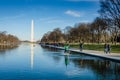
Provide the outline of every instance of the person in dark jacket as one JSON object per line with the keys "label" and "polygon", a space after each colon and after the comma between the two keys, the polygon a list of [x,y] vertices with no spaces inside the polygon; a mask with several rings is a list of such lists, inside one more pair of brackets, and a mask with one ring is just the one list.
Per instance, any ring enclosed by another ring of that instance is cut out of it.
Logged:
{"label": "person in dark jacket", "polygon": [[107,48],[107,44],[105,42],[104,47],[104,53],[108,54],[107,53],[108,49]]}
{"label": "person in dark jacket", "polygon": [[109,43],[107,46],[107,53],[109,53],[110,55],[111,47]]}
{"label": "person in dark jacket", "polygon": [[80,47],[80,51],[84,50],[83,49],[83,43],[80,43],[79,46]]}

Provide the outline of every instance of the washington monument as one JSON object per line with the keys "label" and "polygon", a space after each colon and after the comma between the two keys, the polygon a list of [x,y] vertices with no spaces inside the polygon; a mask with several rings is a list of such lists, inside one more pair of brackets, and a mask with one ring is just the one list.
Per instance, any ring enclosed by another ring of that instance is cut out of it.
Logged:
{"label": "washington monument", "polygon": [[32,42],[31,47],[31,69],[33,69],[34,61],[34,44],[32,43],[36,42],[34,40],[34,21],[32,19],[31,26],[31,44]]}
{"label": "washington monument", "polygon": [[34,21],[32,19],[31,26],[31,42],[35,42],[34,39]]}

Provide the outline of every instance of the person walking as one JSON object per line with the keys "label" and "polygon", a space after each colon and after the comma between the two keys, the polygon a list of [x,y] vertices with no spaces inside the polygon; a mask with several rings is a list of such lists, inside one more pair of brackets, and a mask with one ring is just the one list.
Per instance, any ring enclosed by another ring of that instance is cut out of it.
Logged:
{"label": "person walking", "polygon": [[70,45],[68,43],[66,50],[67,48],[67,53],[71,53],[69,51]]}
{"label": "person walking", "polygon": [[68,52],[67,51],[67,45],[65,43],[64,48],[64,53]]}
{"label": "person walking", "polygon": [[80,47],[80,51],[84,50],[83,49],[83,43],[80,43],[79,46]]}
{"label": "person walking", "polygon": [[107,53],[108,51],[107,47],[107,44],[105,42],[104,47],[104,53],[108,54]]}
{"label": "person walking", "polygon": [[69,53],[69,48],[70,48],[69,44],[68,44],[64,46],[64,53]]}
{"label": "person walking", "polygon": [[111,47],[109,43],[107,46],[107,53],[109,53],[110,55]]}

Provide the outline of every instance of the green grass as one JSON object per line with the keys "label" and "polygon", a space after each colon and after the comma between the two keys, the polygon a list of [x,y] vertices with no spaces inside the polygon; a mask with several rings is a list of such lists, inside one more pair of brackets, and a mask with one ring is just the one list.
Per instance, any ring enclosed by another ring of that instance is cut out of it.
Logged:
{"label": "green grass", "polygon": [[[104,44],[84,44],[83,47],[84,50],[93,50],[100,51],[104,51]],[[118,45],[111,45],[111,52],[116,53],[120,53],[120,44]],[[70,46],[73,48],[79,48],[79,45],[77,44],[71,44]]]}

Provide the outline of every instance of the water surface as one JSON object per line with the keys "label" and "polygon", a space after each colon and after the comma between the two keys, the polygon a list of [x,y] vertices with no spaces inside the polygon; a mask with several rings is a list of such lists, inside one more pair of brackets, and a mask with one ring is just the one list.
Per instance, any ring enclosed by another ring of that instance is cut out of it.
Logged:
{"label": "water surface", "polygon": [[22,44],[17,48],[9,50],[0,51],[0,80],[120,80],[120,63],[114,62],[107,60],[99,58],[83,55],[78,54],[74,53],[70,53],[72,54],[68,56],[64,56],[63,51],[61,50],[52,49],[48,48],[41,47],[40,45],[34,45],[26,43],[27,44],[23,43],[25,44]]}

